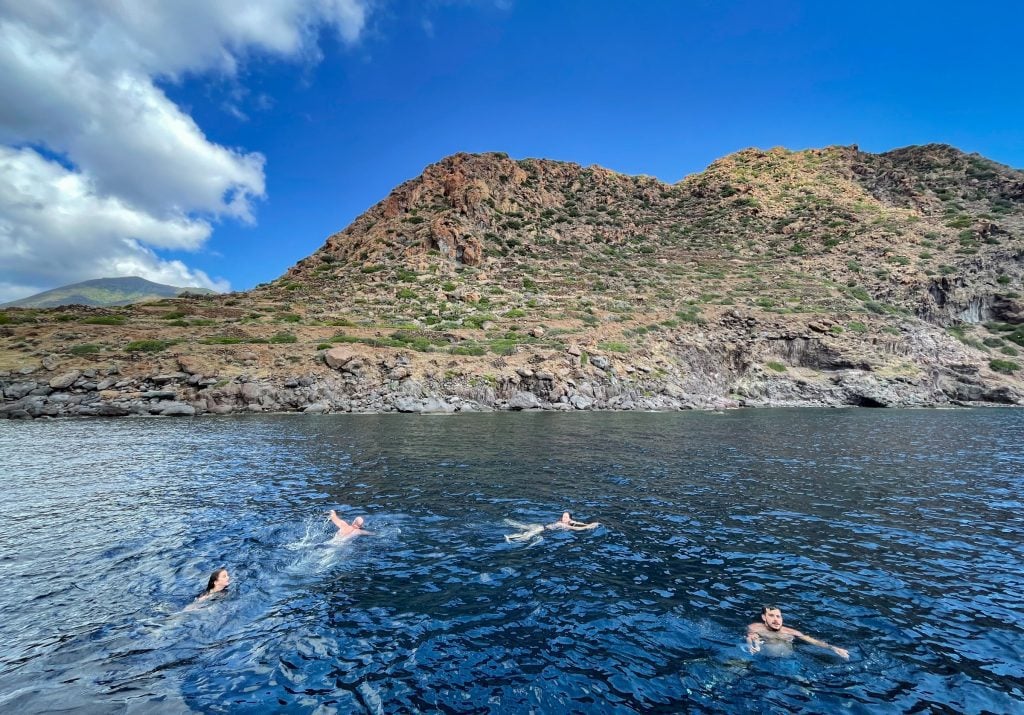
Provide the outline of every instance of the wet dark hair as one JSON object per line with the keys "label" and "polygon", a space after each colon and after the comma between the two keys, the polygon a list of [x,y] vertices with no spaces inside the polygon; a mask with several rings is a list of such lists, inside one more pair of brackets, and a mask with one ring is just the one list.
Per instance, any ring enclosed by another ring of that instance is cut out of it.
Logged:
{"label": "wet dark hair", "polygon": [[210,575],[206,589],[197,596],[202,597],[209,595],[213,590],[220,574],[227,571],[227,569],[223,567],[217,569]]}
{"label": "wet dark hair", "polygon": [[762,607],[761,614],[762,616],[766,615],[768,611],[773,610],[782,610],[778,606],[774,605],[765,605]]}

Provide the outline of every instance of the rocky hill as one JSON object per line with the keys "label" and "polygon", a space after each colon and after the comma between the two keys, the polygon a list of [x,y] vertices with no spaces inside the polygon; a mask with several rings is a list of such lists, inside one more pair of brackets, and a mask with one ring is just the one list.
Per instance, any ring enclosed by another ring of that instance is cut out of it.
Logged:
{"label": "rocky hill", "polygon": [[156,283],[136,276],[94,279],[59,287],[0,305],[0,308],[14,307],[35,308],[54,308],[68,305],[101,306],[116,306],[188,294],[202,295],[215,293],[209,289],[197,287],[179,287]]}
{"label": "rocky hill", "polygon": [[557,161],[459,154],[428,167],[276,280],[246,293],[181,299],[115,310],[9,311],[0,314],[0,374],[6,398],[0,412],[13,416],[287,410],[324,411],[463,411],[485,409],[669,409],[766,405],[905,406],[1024,403],[1020,350],[1024,348],[1024,173],[948,146],[930,144],[871,155],[851,146],[802,151],[744,149],[675,184]]}

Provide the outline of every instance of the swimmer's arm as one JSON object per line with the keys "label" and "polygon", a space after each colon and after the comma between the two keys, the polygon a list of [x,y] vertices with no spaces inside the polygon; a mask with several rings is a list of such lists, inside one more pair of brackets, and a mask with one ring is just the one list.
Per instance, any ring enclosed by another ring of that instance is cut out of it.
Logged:
{"label": "swimmer's arm", "polygon": [[330,510],[328,514],[330,520],[334,525],[340,529],[348,526],[348,524],[344,521],[338,517],[335,510]]}
{"label": "swimmer's arm", "polygon": [[211,593],[205,593],[196,597],[192,603],[187,605],[184,609],[184,611],[192,611],[197,610],[202,602],[210,598]]}
{"label": "swimmer's arm", "polygon": [[746,640],[751,653],[757,653],[760,649],[762,640],[756,628],[756,624],[752,624],[748,626]]}
{"label": "swimmer's arm", "polygon": [[791,630],[791,635],[813,645],[826,649],[831,650],[844,659],[849,659],[849,654],[846,650],[829,644],[823,641],[819,640],[795,630]]}
{"label": "swimmer's arm", "polygon": [[574,530],[589,530],[597,528],[600,524],[598,522],[586,523],[572,521],[567,528]]}

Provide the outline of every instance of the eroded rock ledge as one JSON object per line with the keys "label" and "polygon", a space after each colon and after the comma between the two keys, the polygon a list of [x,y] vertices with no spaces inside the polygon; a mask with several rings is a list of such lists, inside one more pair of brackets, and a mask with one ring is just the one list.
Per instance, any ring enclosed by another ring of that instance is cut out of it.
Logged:
{"label": "eroded rock ledge", "polygon": [[750,407],[914,407],[1024,404],[1024,396],[1015,384],[994,373],[965,346],[919,323],[909,322],[902,334],[883,341],[876,336],[859,345],[847,338],[834,340],[826,318],[798,330],[789,325],[767,323],[734,310],[725,312],[718,324],[662,344],[661,351],[627,356],[572,344],[562,352],[521,351],[505,357],[454,360],[447,356],[348,343],[321,350],[306,368],[289,375],[261,374],[257,362],[249,361],[253,370],[229,376],[186,355],[165,359],[156,371],[114,363],[102,367],[72,368],[54,359],[0,375],[0,418],[27,419],[43,417],[156,415],[161,416],[277,412],[332,413],[355,412],[453,413],[498,410],[633,410],[656,411]]}

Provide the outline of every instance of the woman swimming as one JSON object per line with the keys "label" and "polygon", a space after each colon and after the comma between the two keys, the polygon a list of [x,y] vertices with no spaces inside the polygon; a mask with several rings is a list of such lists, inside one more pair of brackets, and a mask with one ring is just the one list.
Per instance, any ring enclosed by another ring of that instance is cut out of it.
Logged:
{"label": "woman swimming", "polygon": [[594,529],[601,525],[597,522],[585,523],[576,521],[572,519],[569,512],[564,512],[560,520],[547,525],[533,524],[525,524],[507,519],[505,523],[521,530],[518,534],[505,535],[506,542],[517,541],[529,541],[546,530],[572,530],[577,531]]}
{"label": "woman swimming", "polygon": [[198,602],[205,600],[216,594],[226,590],[230,582],[230,577],[226,568],[219,568],[213,572],[209,578],[206,589],[198,595],[195,601]]}

